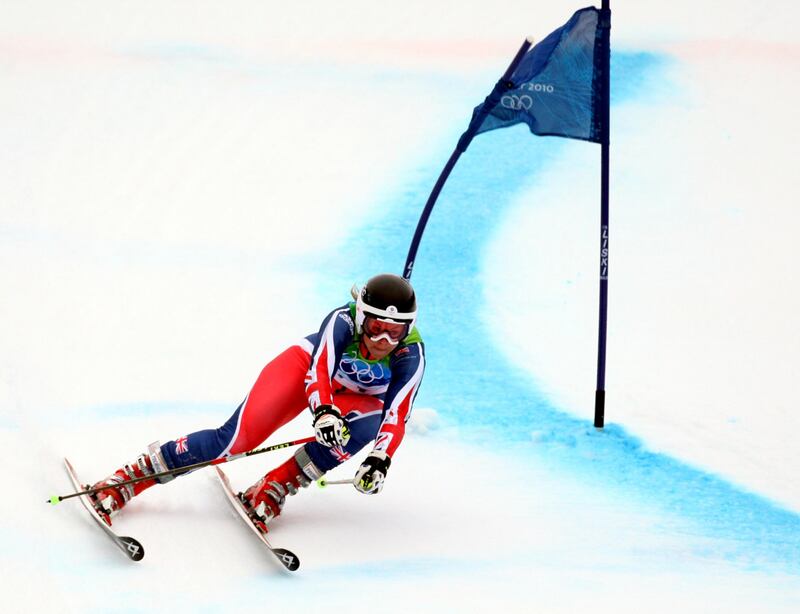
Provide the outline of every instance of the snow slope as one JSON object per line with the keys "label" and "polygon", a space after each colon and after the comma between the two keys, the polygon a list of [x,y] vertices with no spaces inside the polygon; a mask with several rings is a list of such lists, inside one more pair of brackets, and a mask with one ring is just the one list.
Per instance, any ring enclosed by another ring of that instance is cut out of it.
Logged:
{"label": "snow slope", "polygon": [[[460,162],[432,218],[414,271],[430,365],[407,438],[380,497],[360,497],[349,488],[304,491],[275,525],[274,540],[301,556],[301,572],[289,577],[270,561],[234,517],[208,473],[197,473],[146,493],[116,524],[145,543],[148,555],[140,565],[126,562],[70,501],[50,509],[43,500],[68,488],[59,460],[67,454],[88,482],[138,455],[149,442],[220,424],[239,403],[266,359],[313,328],[330,308],[346,300],[349,285],[381,270],[400,270],[422,204],[470,115],[527,33],[542,38],[581,5],[507,3],[500,13],[478,2],[404,3],[403,9],[363,2],[290,7],[267,2],[8,2],[0,8],[0,173],[0,340],[0,437],[9,464],[2,507],[2,587],[8,611],[238,611],[252,606],[368,610],[571,612],[587,609],[622,612],[795,611],[800,607],[800,491],[792,389],[798,365],[797,292],[791,283],[797,129],[789,120],[800,57],[792,3],[773,3],[774,10],[740,1],[698,9],[696,3],[615,2],[611,285],[607,430],[591,429],[596,307],[597,150],[589,144],[529,136],[519,128],[480,136]],[[285,455],[231,464],[233,483],[244,488]],[[270,439],[276,442],[309,432],[301,419]]]}

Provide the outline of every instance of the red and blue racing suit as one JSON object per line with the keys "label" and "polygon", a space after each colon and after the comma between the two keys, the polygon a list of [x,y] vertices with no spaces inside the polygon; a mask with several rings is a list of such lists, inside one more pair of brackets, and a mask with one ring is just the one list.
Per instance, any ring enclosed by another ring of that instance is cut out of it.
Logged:
{"label": "red and blue racing suit", "polygon": [[362,355],[355,327],[355,303],[351,302],[331,312],[323,321],[319,331],[306,337],[298,344],[290,347],[265,366],[247,397],[221,428],[198,431],[160,446],[165,460],[170,469],[241,453],[257,448],[270,434],[296,417],[305,409],[312,412],[318,405],[331,404],[338,407],[350,426],[350,439],[346,446],[329,448],[315,442],[305,444],[306,452],[319,470],[325,472],[345,461],[371,441],[375,441],[374,449],[385,451],[391,458],[402,441],[414,400],[422,380],[425,364],[424,344],[416,328],[383,360],[369,360]]}

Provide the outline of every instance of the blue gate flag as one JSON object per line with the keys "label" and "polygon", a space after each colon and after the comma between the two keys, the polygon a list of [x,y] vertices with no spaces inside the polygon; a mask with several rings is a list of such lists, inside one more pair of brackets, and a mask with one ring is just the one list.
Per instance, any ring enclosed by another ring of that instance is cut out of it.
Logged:
{"label": "blue gate flag", "polygon": [[576,11],[568,22],[531,48],[532,41],[528,38],[519,49],[507,69],[482,104],[475,108],[467,130],[463,133],[434,186],[421,214],[407,255],[403,276],[408,281],[414,269],[419,245],[436,201],[457,162],[477,134],[521,123],[526,123],[532,133],[578,139],[600,144],[601,251],[597,386],[595,397],[594,427],[603,428],[604,423],[608,277],[610,126],[610,37],[611,19],[610,0],[602,0],[600,9],[589,7]]}
{"label": "blue gate flag", "polygon": [[[602,139],[602,108],[608,104],[602,85],[602,34],[600,24],[600,10],[594,7],[587,7],[576,12],[565,25],[553,32],[527,52],[512,74],[508,88],[477,130],[476,134],[521,123],[527,124],[531,132],[541,136],[552,135],[600,143]],[[480,104],[473,112],[473,121],[477,118],[484,104]]]}

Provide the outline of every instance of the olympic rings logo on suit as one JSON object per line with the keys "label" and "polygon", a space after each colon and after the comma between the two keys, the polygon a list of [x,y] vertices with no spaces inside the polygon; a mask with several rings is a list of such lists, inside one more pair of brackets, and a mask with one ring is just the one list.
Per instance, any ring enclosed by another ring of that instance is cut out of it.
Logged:
{"label": "olympic rings logo on suit", "polygon": [[349,376],[354,376],[357,381],[362,384],[368,384],[388,380],[390,376],[390,372],[380,363],[370,364],[360,359],[346,356],[341,359],[339,369],[345,374]]}

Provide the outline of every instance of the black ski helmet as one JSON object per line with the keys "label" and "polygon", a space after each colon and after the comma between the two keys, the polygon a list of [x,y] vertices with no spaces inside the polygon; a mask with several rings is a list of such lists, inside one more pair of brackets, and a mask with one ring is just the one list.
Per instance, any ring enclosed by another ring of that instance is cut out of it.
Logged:
{"label": "black ski helmet", "polygon": [[402,277],[392,274],[381,274],[371,278],[359,292],[356,302],[356,329],[359,334],[362,332],[364,319],[369,315],[381,320],[408,324],[409,331],[413,328],[417,315],[417,309],[415,293],[410,283]]}

